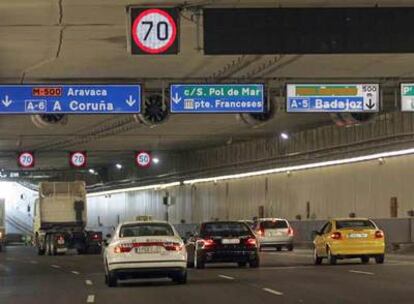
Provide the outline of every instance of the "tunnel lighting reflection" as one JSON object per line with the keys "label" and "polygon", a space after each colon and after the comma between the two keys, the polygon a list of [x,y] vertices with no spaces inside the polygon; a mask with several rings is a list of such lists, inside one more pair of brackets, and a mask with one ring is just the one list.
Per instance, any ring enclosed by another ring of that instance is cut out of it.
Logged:
{"label": "tunnel lighting reflection", "polygon": [[118,163],[114,166],[116,166],[116,168],[120,170],[120,168],[121,170],[123,166],[120,164]]}
{"label": "tunnel lighting reflection", "polygon": [[89,173],[94,174],[96,173],[95,170],[91,168],[91,169],[88,170]]}
{"label": "tunnel lighting reflection", "polygon": [[159,158],[155,157],[152,159],[152,161],[154,164],[158,164],[160,162]]}
{"label": "tunnel lighting reflection", "polygon": [[289,139],[289,135],[287,133],[283,132],[280,134],[280,137],[285,140]]}
{"label": "tunnel lighting reflection", "polygon": [[388,152],[384,152],[362,156],[355,157],[343,159],[334,160],[311,163],[300,165],[270,169],[257,171],[249,172],[238,174],[226,175],[213,177],[188,180],[184,181],[184,184],[192,184],[206,182],[211,182],[223,180],[244,178],[249,177],[278,173],[285,173],[300,170],[325,167],[330,166],[347,164],[365,161],[383,159],[387,157],[392,157],[405,155],[414,154],[414,147],[409,149],[400,150]]}
{"label": "tunnel lighting reflection", "polygon": [[88,197],[92,197],[96,196],[113,194],[120,193],[135,191],[150,190],[159,190],[180,185],[180,182],[170,182],[172,183],[161,184],[157,184],[145,186],[136,187],[120,189],[104,191],[92,193],[87,194]]}

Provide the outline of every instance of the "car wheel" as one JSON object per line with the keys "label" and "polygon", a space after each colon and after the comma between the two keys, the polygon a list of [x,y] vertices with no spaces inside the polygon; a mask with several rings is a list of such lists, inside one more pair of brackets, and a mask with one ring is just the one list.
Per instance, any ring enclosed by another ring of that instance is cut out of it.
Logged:
{"label": "car wheel", "polygon": [[375,257],[375,260],[377,264],[383,264],[385,260],[385,258],[384,254],[380,255],[379,255]]}
{"label": "car wheel", "polygon": [[107,279],[106,279],[108,287],[116,287],[118,282],[118,281],[117,277],[115,273],[111,271],[109,271],[107,277]]}
{"label": "car wheel", "polygon": [[276,249],[277,251],[281,251],[282,249],[282,247],[281,246],[277,246]]}
{"label": "car wheel", "polygon": [[47,235],[46,238],[46,254],[50,256],[51,254],[51,246],[50,239],[50,235]]}
{"label": "car wheel", "polygon": [[57,254],[54,242],[53,243],[53,238],[50,238],[50,255],[54,256],[55,255]]}
{"label": "car wheel", "polygon": [[203,269],[205,268],[205,264],[202,258],[200,257],[196,254],[195,253],[195,257],[194,264],[195,268],[199,269]]}
{"label": "car wheel", "polygon": [[293,244],[291,244],[287,246],[287,250],[289,251],[293,251],[294,247]]}
{"label": "car wheel", "polygon": [[181,271],[183,272],[178,272],[178,273],[174,275],[173,280],[175,282],[179,284],[186,284],[187,282],[187,271]]}
{"label": "car wheel", "polygon": [[361,262],[362,264],[366,264],[369,263],[369,257],[368,256],[365,256],[361,257]]}
{"label": "car wheel", "polygon": [[238,266],[240,267],[244,267],[248,264],[245,262],[238,262]]}
{"label": "car wheel", "polygon": [[321,265],[322,263],[322,258],[318,256],[316,248],[315,248],[313,252],[313,256],[314,264],[317,265]]}
{"label": "car wheel", "polygon": [[249,263],[250,268],[259,268],[260,266],[260,261],[258,257],[257,256],[254,260],[250,260]]}
{"label": "car wheel", "polygon": [[327,251],[327,255],[328,263],[332,265],[335,265],[337,262],[337,257],[331,253],[331,251],[328,247]]}

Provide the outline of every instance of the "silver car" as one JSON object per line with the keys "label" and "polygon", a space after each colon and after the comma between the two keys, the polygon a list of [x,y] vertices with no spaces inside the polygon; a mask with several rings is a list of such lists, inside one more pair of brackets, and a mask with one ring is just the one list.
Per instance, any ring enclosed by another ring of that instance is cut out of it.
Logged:
{"label": "silver car", "polygon": [[276,218],[258,218],[254,223],[253,229],[259,240],[260,248],[261,249],[268,247],[274,248],[280,252],[284,246],[289,251],[293,251],[293,237],[294,235],[292,227],[286,219]]}

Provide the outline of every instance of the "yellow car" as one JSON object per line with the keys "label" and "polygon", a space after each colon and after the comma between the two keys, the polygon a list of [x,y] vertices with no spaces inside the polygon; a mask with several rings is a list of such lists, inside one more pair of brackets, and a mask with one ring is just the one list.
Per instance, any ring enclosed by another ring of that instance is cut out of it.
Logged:
{"label": "yellow car", "polygon": [[384,263],[385,251],[385,240],[384,233],[372,220],[364,218],[345,218],[341,219],[333,219],[324,224],[320,231],[314,231],[314,252],[313,256],[315,265],[322,264],[323,257],[327,259],[329,264],[335,265],[338,259],[356,258],[360,258],[362,263],[368,263],[371,257],[375,258],[376,263],[380,264]]}

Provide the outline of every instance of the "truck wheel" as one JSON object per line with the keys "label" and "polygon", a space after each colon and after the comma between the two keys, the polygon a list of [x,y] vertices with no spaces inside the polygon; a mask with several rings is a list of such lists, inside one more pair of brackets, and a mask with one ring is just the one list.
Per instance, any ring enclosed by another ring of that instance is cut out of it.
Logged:
{"label": "truck wheel", "polygon": [[375,257],[375,259],[376,263],[379,264],[383,264],[385,259],[385,258],[384,254],[382,254]]}
{"label": "truck wheel", "polygon": [[109,271],[106,279],[108,287],[116,287],[117,285],[117,277],[115,273],[111,271]]}

